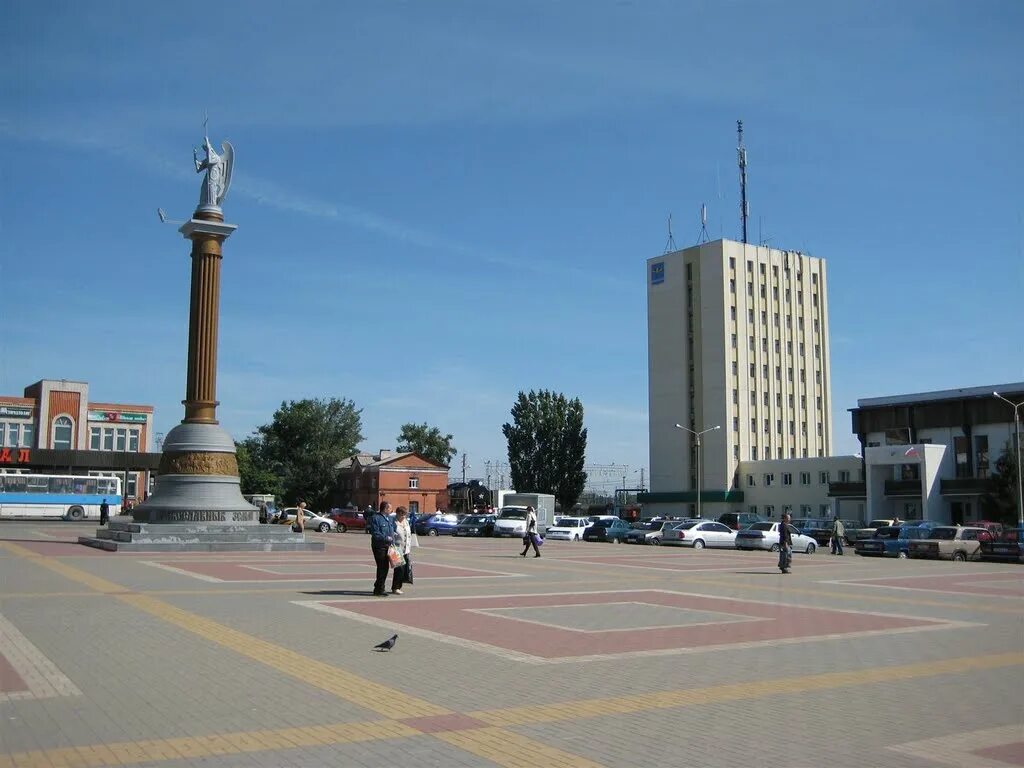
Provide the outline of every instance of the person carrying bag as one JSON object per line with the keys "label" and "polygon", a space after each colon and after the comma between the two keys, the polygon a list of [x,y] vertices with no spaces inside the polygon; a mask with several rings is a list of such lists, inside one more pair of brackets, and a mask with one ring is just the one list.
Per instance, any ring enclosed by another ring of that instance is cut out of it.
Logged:
{"label": "person carrying bag", "polygon": [[526,531],[523,539],[524,549],[519,555],[525,558],[531,544],[535,552],[534,557],[537,558],[541,557],[539,547],[543,542],[537,531],[537,517],[534,509],[531,505],[527,507]]}
{"label": "person carrying bag", "polygon": [[399,506],[396,510],[396,518],[394,522],[395,530],[395,540],[392,548],[396,556],[393,562],[394,568],[391,591],[392,594],[402,594],[402,585],[412,583],[410,558],[412,542],[412,532],[405,507]]}

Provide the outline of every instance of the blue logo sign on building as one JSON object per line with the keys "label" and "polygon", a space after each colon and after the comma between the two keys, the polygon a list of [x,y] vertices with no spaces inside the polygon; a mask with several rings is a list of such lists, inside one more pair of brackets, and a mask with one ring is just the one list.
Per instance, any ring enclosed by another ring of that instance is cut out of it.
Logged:
{"label": "blue logo sign on building", "polygon": [[650,269],[650,282],[652,285],[664,283],[664,261],[651,264]]}

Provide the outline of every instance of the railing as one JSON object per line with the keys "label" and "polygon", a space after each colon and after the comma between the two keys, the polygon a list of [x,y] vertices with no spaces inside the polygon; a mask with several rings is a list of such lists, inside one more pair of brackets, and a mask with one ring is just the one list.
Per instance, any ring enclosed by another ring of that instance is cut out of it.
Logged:
{"label": "railing", "polygon": [[884,490],[886,496],[905,496],[921,497],[921,481],[917,479],[913,480],[889,480],[885,481]]}
{"label": "railing", "polygon": [[940,479],[940,492],[944,495],[982,495],[994,490],[994,485],[991,478],[949,478],[951,479]]}
{"label": "railing", "polygon": [[829,483],[828,497],[866,498],[866,485],[863,481],[855,482],[846,481],[846,482],[835,481]]}

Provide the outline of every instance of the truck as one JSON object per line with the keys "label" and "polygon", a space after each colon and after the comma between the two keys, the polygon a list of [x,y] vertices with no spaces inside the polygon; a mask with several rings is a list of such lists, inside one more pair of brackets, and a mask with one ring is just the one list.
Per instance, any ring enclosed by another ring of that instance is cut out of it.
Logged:
{"label": "truck", "polygon": [[506,503],[505,498],[517,492],[513,489],[501,489],[491,491],[491,505],[496,512],[501,509]]}
{"label": "truck", "polygon": [[493,535],[497,537],[506,535],[511,536],[524,536],[526,516],[525,511],[527,506],[533,506],[537,516],[538,532],[543,531],[553,520],[555,502],[552,494],[522,493],[511,492],[502,497],[503,503],[498,510],[498,516],[495,525]]}

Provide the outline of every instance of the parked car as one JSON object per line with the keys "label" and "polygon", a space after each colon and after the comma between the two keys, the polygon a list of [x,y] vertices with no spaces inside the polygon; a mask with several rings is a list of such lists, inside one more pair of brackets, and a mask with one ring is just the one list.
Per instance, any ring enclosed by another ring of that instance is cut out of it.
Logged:
{"label": "parked car", "polygon": [[982,537],[980,541],[993,540],[999,539],[1003,534],[1005,529],[1003,524],[998,522],[983,520],[970,523],[970,527],[977,527],[986,529],[990,535],[989,537]]}
{"label": "parked car", "polygon": [[[328,517],[320,515],[307,508],[304,511],[304,528],[308,530],[315,530],[321,532],[327,532],[337,528],[337,523],[332,519]],[[284,525],[283,520],[290,524],[294,524],[296,517],[297,507],[290,507],[282,510],[278,522]]]}
{"label": "parked car", "polygon": [[[822,518],[809,523],[805,526],[798,526],[804,534],[811,536],[820,547],[828,547],[831,541],[834,518]],[[857,539],[858,532],[865,527],[863,520],[840,518],[844,527],[844,543],[853,546]]]}
{"label": "parked car", "polygon": [[546,538],[576,541],[582,540],[583,533],[593,524],[588,518],[582,517],[559,517],[555,519],[555,524],[547,528],[544,535]]}
{"label": "parked car", "polygon": [[662,533],[663,529],[666,525],[671,526],[675,521],[667,519],[657,519],[635,523],[626,534],[624,542],[634,544],[643,544],[660,545],[662,542]]}
{"label": "parked car", "polygon": [[496,519],[493,531],[494,537],[511,536],[523,537],[526,532],[526,512],[525,508],[512,507],[506,507],[501,510]]}
{"label": "parked car", "polygon": [[723,548],[735,548],[736,531],[717,521],[705,520],[686,520],[674,523],[664,529],[662,545],[671,545],[688,546],[698,550],[706,547]]}
{"label": "parked car", "polygon": [[889,526],[878,528],[870,539],[859,539],[853,544],[856,554],[866,556],[894,557],[904,559],[909,556],[909,547],[912,540],[926,538],[933,526],[928,524],[907,524],[900,526]]}
{"label": "parked car", "polygon": [[458,515],[451,513],[437,513],[430,516],[424,520],[417,521],[415,533],[418,535],[435,536],[442,535],[449,535],[453,533],[459,521]]}
{"label": "parked car", "polygon": [[453,536],[493,536],[495,521],[497,516],[492,514],[478,514],[463,517],[457,524],[452,532]]}
{"label": "parked car", "polygon": [[899,526],[904,522],[897,518],[893,519],[888,518],[884,519],[872,519],[868,524],[857,531],[856,538],[861,539],[871,538],[878,528]]}
{"label": "parked car", "polygon": [[752,513],[724,513],[719,517],[717,522],[719,522],[734,530],[738,530],[745,528],[754,523],[763,521],[763,518],[756,514]]}
{"label": "parked car", "polygon": [[956,561],[975,560],[980,559],[980,546],[982,537],[990,540],[990,535],[986,529],[971,527],[937,526],[930,530],[926,538],[910,542],[908,553],[910,558],[952,559]]}
{"label": "parked car", "polygon": [[619,543],[625,540],[625,536],[632,529],[624,520],[616,519],[597,522],[585,529],[583,536],[583,541],[605,541],[615,543]]}
{"label": "parked car", "polygon": [[361,530],[366,528],[366,521],[362,513],[356,507],[332,508],[328,515],[337,525],[337,530],[343,533],[350,529],[357,530]]}
{"label": "parked car", "polygon": [[[777,522],[764,521],[754,523],[748,527],[737,532],[735,540],[735,548],[744,550],[763,549],[773,551],[779,551],[779,527],[781,523]],[[817,544],[813,538],[802,533],[790,524],[789,527],[792,540],[793,551],[811,554],[816,550]]]}
{"label": "parked car", "polygon": [[996,539],[981,542],[981,559],[985,560],[1019,562],[1024,563],[1024,528],[1006,530]]}

